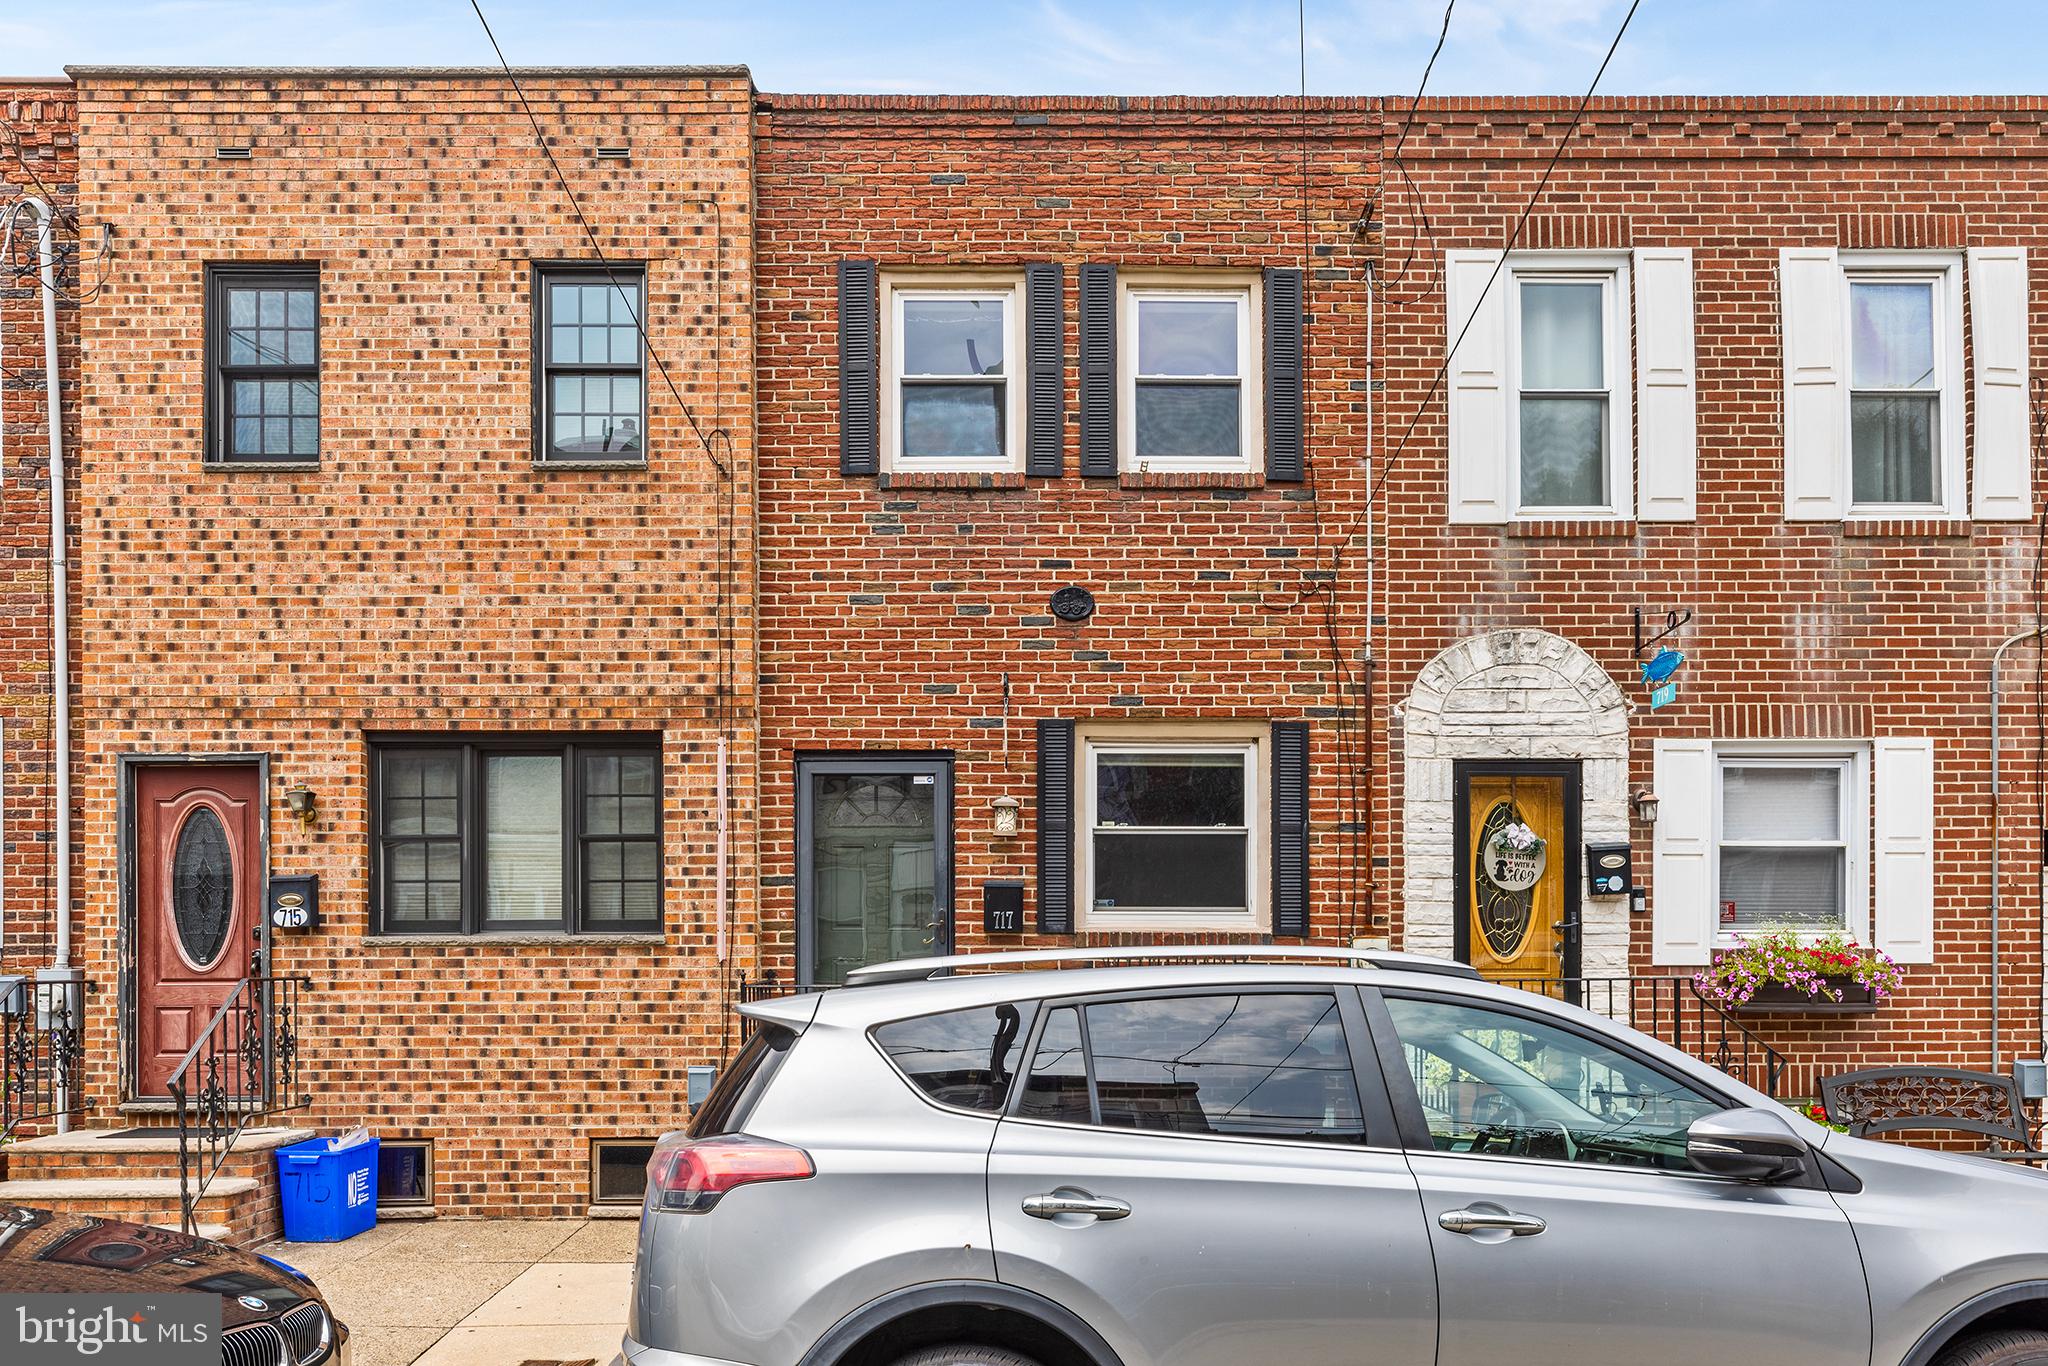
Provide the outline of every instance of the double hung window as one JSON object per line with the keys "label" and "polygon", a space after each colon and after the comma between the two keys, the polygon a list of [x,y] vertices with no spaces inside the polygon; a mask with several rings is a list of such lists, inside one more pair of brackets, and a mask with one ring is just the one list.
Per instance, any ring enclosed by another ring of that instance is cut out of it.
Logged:
{"label": "double hung window", "polygon": [[209,459],[219,463],[307,463],[320,458],[319,285],[318,270],[297,264],[287,266],[253,265],[216,266],[209,270]]}
{"label": "double hung window", "polygon": [[536,455],[543,461],[582,463],[637,463],[646,457],[646,416],[642,330],[645,319],[645,273],[643,267],[613,264],[605,267],[540,267],[536,275],[540,382],[536,402]]}

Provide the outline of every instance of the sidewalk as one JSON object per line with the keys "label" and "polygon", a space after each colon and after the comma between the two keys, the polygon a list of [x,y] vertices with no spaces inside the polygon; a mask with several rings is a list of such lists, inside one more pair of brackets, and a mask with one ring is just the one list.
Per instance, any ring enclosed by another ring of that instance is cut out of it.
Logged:
{"label": "sidewalk", "polygon": [[524,1362],[608,1364],[618,1351],[627,1313],[638,1219],[618,1220],[442,1220],[384,1223],[353,1239],[331,1244],[275,1243],[257,1249],[309,1274],[351,1332],[351,1366],[523,1366]]}

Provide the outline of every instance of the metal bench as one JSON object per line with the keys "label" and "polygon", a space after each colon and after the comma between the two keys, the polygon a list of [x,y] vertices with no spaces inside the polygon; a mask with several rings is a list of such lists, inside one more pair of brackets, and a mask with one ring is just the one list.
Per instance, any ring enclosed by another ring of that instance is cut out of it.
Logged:
{"label": "metal bench", "polygon": [[2048,1151],[2034,1149],[2017,1084],[2009,1076],[1959,1069],[1916,1067],[1888,1067],[1861,1070],[1821,1079],[1822,1102],[1831,1121],[1848,1125],[1851,1135],[1862,1137],[1904,1130],[1953,1130],[1981,1134],[1994,1141],[1981,1155],[2001,1160],[2048,1161]]}

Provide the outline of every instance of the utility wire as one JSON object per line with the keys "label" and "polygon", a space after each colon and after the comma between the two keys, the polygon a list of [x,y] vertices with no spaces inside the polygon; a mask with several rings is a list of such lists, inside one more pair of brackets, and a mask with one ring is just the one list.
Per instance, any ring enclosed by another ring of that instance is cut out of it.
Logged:
{"label": "utility wire", "polygon": [[[1438,37],[1424,69],[1394,148],[1386,161],[1391,163],[1406,187],[1419,228],[1410,235],[1409,251],[1398,272],[1382,284],[1383,291],[1406,279],[1417,254],[1426,244],[1437,276],[1436,288],[1442,285],[1441,269],[1434,247],[1435,233],[1426,204],[1400,155],[1413,128],[1422,98],[1437,60],[1445,45],[1456,0],[1447,0]],[[1401,302],[1415,304],[1432,289]]]}
{"label": "utility wire", "polygon": [[1435,372],[1423,398],[1392,451],[1387,456],[1352,524],[1353,531],[1365,514],[1365,508],[1375,502],[1440,391],[1456,353],[1477,318],[1484,301],[1505,266],[1508,254],[1515,249],[1525,228],[1586,111],[1642,0],[1633,0],[1590,83],[1558,141],[1533,193],[1522,209],[1500,255],[1458,333]]}
{"label": "utility wire", "polygon": [[553,153],[539,121],[482,10],[479,0],[470,1],[513,91],[532,126],[537,143],[567,199],[601,268],[626,306],[646,352],[653,359],[663,381],[707,457],[723,479],[731,480],[733,471],[714,449],[711,438],[679,391],[662,356],[649,340],[639,307],[635,306],[605,253],[577,197]]}

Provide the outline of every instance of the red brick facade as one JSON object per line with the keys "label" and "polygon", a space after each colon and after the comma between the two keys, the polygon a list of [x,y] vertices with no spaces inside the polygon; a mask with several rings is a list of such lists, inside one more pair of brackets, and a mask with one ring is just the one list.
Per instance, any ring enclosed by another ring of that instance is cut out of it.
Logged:
{"label": "red brick facade", "polygon": [[[269,872],[320,874],[324,926],[275,939],[274,966],[315,980],[306,1032],[316,1122],[434,1141],[439,1203],[459,1213],[572,1213],[586,1204],[589,1139],[654,1135],[683,1113],[684,1067],[730,1056],[730,990],[741,976],[799,980],[799,763],[861,754],[943,759],[951,783],[950,922],[958,949],[1071,941],[981,933],[982,884],[1022,881],[1027,929],[1039,899],[1036,723],[1249,734],[1309,722],[1309,938],[1447,951],[1450,862],[1432,855],[1451,773],[1417,751],[1448,671],[1554,664],[1612,723],[1592,749],[1509,729],[1499,754],[1585,762],[1589,835],[1627,839],[1654,906],[1653,827],[1627,819],[1625,794],[1654,786],[1657,740],[1934,741],[1935,956],[1873,1017],[1756,1025],[1796,1061],[1788,1092],[1841,1065],[1908,1060],[1982,1067],[2039,1052],[2042,1001],[2029,647],[2007,656],[2000,1055],[1990,1057],[1989,651],[2032,622],[2036,530],[2028,521],[1786,521],[1779,249],[2031,248],[2048,223],[2029,190],[2048,140],[2048,105],[2030,102],[1613,100],[1594,104],[1517,244],[1531,250],[1691,247],[1697,434],[1696,518],[1450,523],[1443,396],[1429,391],[1445,350],[1444,253],[1502,247],[1571,115],[1547,100],[1429,102],[1391,172],[1380,164],[1407,111],[1378,101],[755,96],[743,72],[526,77],[529,95],[608,253],[648,264],[651,338],[730,477],[721,476],[651,365],[646,469],[537,469],[531,443],[532,263],[592,254],[515,101],[491,73],[79,72],[82,220],[116,234],[106,282],[83,320],[78,579],[80,950],[94,983],[93,1122],[128,1097],[117,1022],[129,998],[120,760],[260,754],[269,762]],[[372,933],[372,735],[660,734],[664,772],[664,934],[455,938]],[[838,264],[872,260],[888,281],[1063,267],[1065,474],[842,474]],[[1080,473],[1081,266],[1236,280],[1303,271],[1307,476]],[[319,263],[323,453],[317,468],[221,471],[202,462],[204,267],[239,260]],[[1,527],[18,549],[0,645],[6,756],[6,967],[35,963],[47,914],[46,720],[37,421],[10,377]],[[1691,609],[1679,700],[1653,712],[1633,673],[1631,610]],[[1666,975],[1647,917],[1588,903],[1612,971]],[[33,86],[6,108],[29,145],[71,155],[63,87]],[[717,905],[715,750],[729,741],[730,893]],[[6,364],[21,372],[29,293],[7,293]],[[1069,585],[1094,594],[1095,614],[1072,625],[1049,605]],[[1542,710],[1528,680],[1494,686],[1506,712]],[[304,825],[283,804],[295,783],[318,801]],[[995,833],[997,799],[1021,804],[1018,833]]]}

